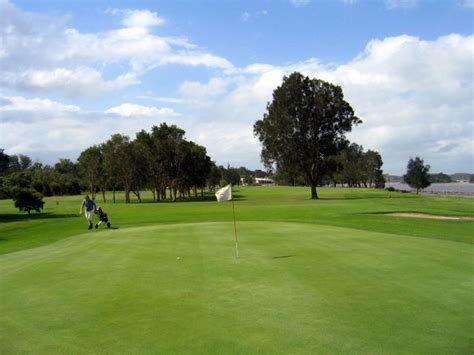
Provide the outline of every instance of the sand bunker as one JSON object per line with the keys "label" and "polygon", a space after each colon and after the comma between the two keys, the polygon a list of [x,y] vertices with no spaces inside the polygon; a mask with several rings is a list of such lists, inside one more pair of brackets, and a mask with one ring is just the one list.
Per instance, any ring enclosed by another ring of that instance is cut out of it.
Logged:
{"label": "sand bunker", "polygon": [[435,215],[422,213],[404,212],[396,212],[394,213],[386,213],[386,215],[402,217],[421,218],[435,219],[454,220],[474,220],[474,216],[457,216]]}

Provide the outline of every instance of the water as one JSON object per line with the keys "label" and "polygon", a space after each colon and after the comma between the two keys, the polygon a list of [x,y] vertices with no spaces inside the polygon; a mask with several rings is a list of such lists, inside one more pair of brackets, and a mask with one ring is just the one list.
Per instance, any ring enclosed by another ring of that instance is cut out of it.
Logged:
{"label": "water", "polygon": [[[464,196],[474,196],[474,183],[433,183],[428,187],[423,190],[423,192],[445,194],[452,194]],[[393,187],[398,190],[415,191],[406,184],[402,183],[386,183],[386,187]]]}

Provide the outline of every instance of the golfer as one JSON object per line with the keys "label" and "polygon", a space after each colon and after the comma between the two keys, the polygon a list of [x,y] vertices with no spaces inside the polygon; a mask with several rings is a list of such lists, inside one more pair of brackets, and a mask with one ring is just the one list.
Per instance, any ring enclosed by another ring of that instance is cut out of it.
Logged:
{"label": "golfer", "polygon": [[93,216],[93,213],[96,208],[96,204],[95,204],[94,200],[90,199],[89,195],[86,195],[83,201],[82,202],[80,209],[80,214],[84,213],[83,212],[84,206],[85,208],[85,216],[89,224],[88,229],[92,229],[93,228],[93,224],[92,220]]}

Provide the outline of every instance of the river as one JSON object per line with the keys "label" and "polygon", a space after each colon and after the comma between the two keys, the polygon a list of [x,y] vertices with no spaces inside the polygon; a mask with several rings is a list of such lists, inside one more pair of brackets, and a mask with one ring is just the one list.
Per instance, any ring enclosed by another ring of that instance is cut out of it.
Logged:
{"label": "river", "polygon": [[[465,196],[474,197],[474,183],[434,183],[422,191],[424,193],[437,194],[443,194]],[[415,191],[406,184],[402,183],[386,183],[385,187],[393,187],[398,190]]]}

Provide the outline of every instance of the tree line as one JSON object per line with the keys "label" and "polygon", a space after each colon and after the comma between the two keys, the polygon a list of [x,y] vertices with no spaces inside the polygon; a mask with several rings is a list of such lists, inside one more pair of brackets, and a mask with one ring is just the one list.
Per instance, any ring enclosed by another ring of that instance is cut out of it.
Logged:
{"label": "tree line", "polygon": [[215,165],[207,154],[206,148],[184,138],[185,131],[174,125],[168,126],[165,122],[157,126],[152,127],[151,132],[141,131],[136,134],[136,138],[132,140],[127,136],[119,134],[114,134],[104,143],[90,147],[83,151],[78,158],[79,171],[87,184],[91,195],[100,190],[105,203],[105,191],[111,190],[114,203],[116,190],[124,190],[126,203],[130,202],[131,192],[141,201],[140,191],[151,190],[153,194],[153,199],[157,201],[169,198],[176,202],[178,197],[182,198],[191,197],[193,191],[196,198],[198,189],[202,194],[205,186],[211,187],[219,184],[221,175],[217,174]]}
{"label": "tree line", "polygon": [[[382,168],[383,162],[381,155],[377,152],[372,150],[364,151],[363,147],[355,143],[351,143],[338,154],[327,158],[325,171],[318,177],[318,186],[331,186],[335,187],[339,186],[348,187],[363,187],[384,188],[385,184],[385,180]],[[275,179],[279,184],[297,186],[309,186],[309,182],[305,178],[304,174],[294,172],[295,171],[278,168],[275,174]]]}
{"label": "tree line", "polygon": [[78,174],[78,165],[67,159],[60,159],[54,166],[44,165],[39,162],[33,162],[29,156],[21,154],[17,155],[8,155],[4,153],[4,149],[0,149],[0,199],[9,198],[13,196],[16,190],[23,189],[32,189],[40,193],[45,196],[62,195],[76,195],[81,193],[81,189],[80,178]]}
{"label": "tree line", "polygon": [[264,177],[267,173],[261,170],[252,171],[244,167],[236,168],[229,166],[216,165],[207,154],[206,148],[191,141],[185,139],[185,131],[176,126],[164,123],[153,127],[150,132],[140,131],[132,141],[127,135],[114,134],[107,141],[87,148],[81,152],[76,162],[66,159],[61,159],[52,166],[33,161],[26,155],[8,155],[0,148],[0,199],[14,197],[24,190],[34,191],[44,196],[77,195],[86,190],[95,198],[96,193],[106,203],[106,191],[112,191],[112,201],[116,202],[116,191],[124,191],[126,203],[130,202],[131,195],[136,196],[137,200],[141,201],[140,191],[151,190],[155,201],[184,199],[192,197],[202,197],[204,188],[214,192],[216,187],[228,184],[240,184],[242,179],[253,181],[253,177]]}

